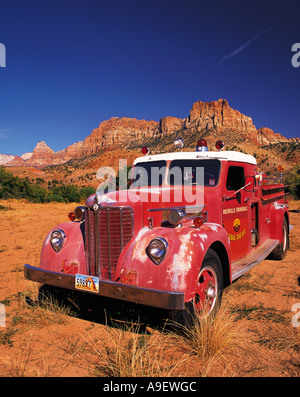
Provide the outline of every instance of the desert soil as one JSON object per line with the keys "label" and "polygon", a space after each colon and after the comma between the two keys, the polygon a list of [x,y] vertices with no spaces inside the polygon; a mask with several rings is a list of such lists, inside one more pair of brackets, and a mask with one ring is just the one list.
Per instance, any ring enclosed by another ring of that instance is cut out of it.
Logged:
{"label": "desert soil", "polygon": [[[0,319],[0,376],[65,377],[121,375],[117,367],[117,358],[132,346],[129,342],[133,331],[124,330],[125,319],[122,309],[113,311],[111,315],[116,317],[116,323],[107,322],[108,316],[96,316],[92,310],[88,318],[70,313],[63,307],[52,303],[42,307],[37,305],[38,285],[23,278],[23,264],[38,265],[42,242],[49,230],[57,224],[67,221],[67,214],[74,209],[74,204],[51,203],[47,204],[35,204],[24,201],[9,200],[0,202],[0,300],[2,312]],[[224,291],[221,312],[230,313],[231,328],[238,332],[229,349],[218,356],[207,359],[176,342],[176,337],[158,326],[155,311],[145,316],[147,328],[139,334],[140,341],[147,339],[148,356],[156,363],[152,370],[141,369],[137,372],[124,375],[187,376],[298,377],[300,373],[300,362],[299,327],[295,327],[300,308],[300,270],[299,266],[300,244],[300,203],[293,200],[290,204],[290,220],[294,227],[290,239],[290,249],[284,261],[266,260]],[[132,362],[132,354],[123,361],[123,367]],[[104,308],[109,306],[109,302],[103,302]],[[132,312],[142,310],[131,307]]]}

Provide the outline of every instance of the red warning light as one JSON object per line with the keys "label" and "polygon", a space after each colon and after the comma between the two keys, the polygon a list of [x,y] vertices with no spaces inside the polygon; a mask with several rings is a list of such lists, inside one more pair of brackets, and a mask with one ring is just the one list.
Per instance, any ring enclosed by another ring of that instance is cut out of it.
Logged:
{"label": "red warning light", "polygon": [[218,140],[215,145],[215,146],[217,150],[221,150],[223,149],[225,145],[223,141],[222,140]]}
{"label": "red warning light", "polygon": [[201,217],[197,217],[193,219],[193,223],[196,228],[198,228],[202,226],[203,224],[203,219]]}
{"label": "red warning light", "polygon": [[150,149],[146,146],[144,146],[141,151],[142,153],[142,154],[146,155],[150,153]]}
{"label": "red warning light", "polygon": [[197,142],[197,146],[202,146],[207,147],[207,143],[205,139],[199,139]]}
{"label": "red warning light", "polygon": [[200,139],[197,141],[196,150],[197,151],[208,151],[207,144],[206,140],[204,139]]}

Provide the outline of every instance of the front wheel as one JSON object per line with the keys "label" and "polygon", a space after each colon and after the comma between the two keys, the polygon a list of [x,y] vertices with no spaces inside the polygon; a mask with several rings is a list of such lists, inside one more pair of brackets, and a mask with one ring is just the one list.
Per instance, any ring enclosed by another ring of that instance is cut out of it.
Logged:
{"label": "front wheel", "polygon": [[214,250],[208,249],[203,261],[199,274],[197,278],[197,283],[195,289],[195,294],[192,300],[185,305],[185,310],[176,312],[176,317],[175,321],[188,326],[193,324],[197,316],[206,316],[214,314],[218,311],[221,303],[223,288],[223,275],[222,266],[219,257]]}

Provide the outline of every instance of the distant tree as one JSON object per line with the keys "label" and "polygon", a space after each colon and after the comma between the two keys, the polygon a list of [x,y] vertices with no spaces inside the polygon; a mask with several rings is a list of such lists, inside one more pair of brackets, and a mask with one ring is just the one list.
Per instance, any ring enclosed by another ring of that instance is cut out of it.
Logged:
{"label": "distant tree", "polygon": [[296,199],[300,199],[300,165],[296,165],[292,170],[289,176],[286,177],[284,181],[286,183],[285,184],[289,185],[288,190],[291,195]]}

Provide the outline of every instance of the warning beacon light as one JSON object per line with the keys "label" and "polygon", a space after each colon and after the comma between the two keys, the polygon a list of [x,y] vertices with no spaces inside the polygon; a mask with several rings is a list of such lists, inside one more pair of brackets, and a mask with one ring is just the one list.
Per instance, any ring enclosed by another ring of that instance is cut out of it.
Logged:
{"label": "warning beacon light", "polygon": [[150,153],[150,149],[146,146],[144,146],[141,150],[142,154],[144,155],[148,155]]}
{"label": "warning beacon light", "polygon": [[222,140],[218,140],[215,145],[216,149],[218,150],[222,150],[225,146],[224,142]]}
{"label": "warning beacon light", "polygon": [[200,139],[197,141],[196,150],[197,151],[202,151],[200,152],[208,151],[207,143],[205,139]]}
{"label": "warning beacon light", "polygon": [[184,145],[184,142],[182,138],[177,138],[174,140],[174,144],[176,148],[178,148],[182,149]]}

